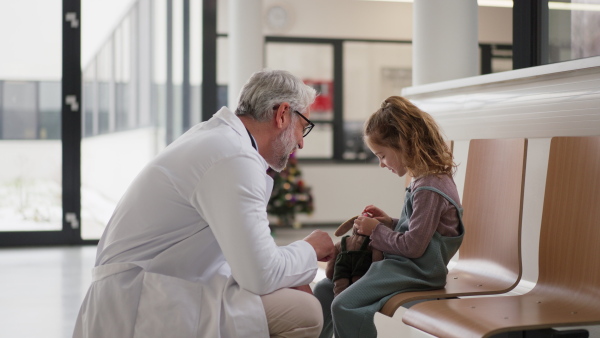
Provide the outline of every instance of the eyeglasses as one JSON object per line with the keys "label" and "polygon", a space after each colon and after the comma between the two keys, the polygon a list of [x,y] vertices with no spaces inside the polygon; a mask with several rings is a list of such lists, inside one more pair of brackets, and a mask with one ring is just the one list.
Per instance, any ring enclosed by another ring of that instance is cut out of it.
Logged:
{"label": "eyeglasses", "polygon": [[[312,122],[299,112],[295,110],[293,112],[299,115],[303,120],[307,122],[307,124],[303,129],[303,137],[306,137],[310,132],[313,128],[315,126],[313,122]],[[272,108],[275,110],[276,110],[280,107],[279,106],[279,105],[276,106]]]}
{"label": "eyeglasses", "polygon": [[296,113],[303,119],[307,122],[307,124],[303,129],[303,137],[306,137],[310,132],[313,128],[315,126],[313,122],[312,122],[299,112],[294,110],[294,113]]}

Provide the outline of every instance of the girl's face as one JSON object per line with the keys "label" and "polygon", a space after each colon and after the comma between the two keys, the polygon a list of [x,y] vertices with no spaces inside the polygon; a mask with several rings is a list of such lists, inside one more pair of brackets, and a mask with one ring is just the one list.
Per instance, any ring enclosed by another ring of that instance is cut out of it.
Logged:
{"label": "girl's face", "polygon": [[387,168],[400,177],[405,175],[408,172],[401,158],[400,152],[389,147],[382,146],[368,142],[368,137],[367,139],[367,145],[374,154],[378,157],[381,168]]}

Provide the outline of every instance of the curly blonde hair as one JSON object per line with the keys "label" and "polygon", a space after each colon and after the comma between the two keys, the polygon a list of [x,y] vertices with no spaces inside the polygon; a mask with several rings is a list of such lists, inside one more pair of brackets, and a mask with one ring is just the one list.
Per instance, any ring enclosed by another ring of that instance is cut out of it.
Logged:
{"label": "curly blonde hair", "polygon": [[432,174],[445,174],[452,175],[456,168],[451,151],[444,139],[438,125],[429,114],[421,110],[405,98],[397,96],[391,96],[384,101],[379,109],[369,117],[364,126],[364,134],[365,142],[391,148],[397,152],[410,174],[414,177],[419,177]]}

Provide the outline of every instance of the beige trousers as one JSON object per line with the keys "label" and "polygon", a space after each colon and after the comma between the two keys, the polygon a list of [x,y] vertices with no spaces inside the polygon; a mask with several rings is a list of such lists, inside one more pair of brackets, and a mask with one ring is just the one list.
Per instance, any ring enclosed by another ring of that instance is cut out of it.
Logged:
{"label": "beige trousers", "polygon": [[300,337],[318,337],[321,331],[323,324],[322,308],[317,298],[306,292],[292,289],[284,288],[267,295],[261,296],[267,319],[269,331],[271,337],[293,338]]}

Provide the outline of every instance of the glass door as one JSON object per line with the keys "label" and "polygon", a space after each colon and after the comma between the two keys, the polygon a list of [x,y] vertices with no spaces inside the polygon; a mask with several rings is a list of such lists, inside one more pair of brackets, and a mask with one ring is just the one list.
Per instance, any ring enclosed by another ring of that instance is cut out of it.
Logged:
{"label": "glass door", "polygon": [[[66,243],[73,238],[72,233],[78,226],[77,208],[71,213],[65,211],[64,197],[75,202],[76,196],[66,196],[63,186],[77,179],[77,174],[73,174],[67,182],[63,180],[64,172],[74,168],[63,168],[63,156],[64,152],[62,110],[68,107],[77,120],[79,100],[78,93],[74,90],[67,100],[63,102],[64,77],[63,66],[63,25],[73,26],[73,32],[68,32],[69,39],[78,35],[78,6],[74,6],[66,17],[62,0],[37,0],[33,6],[30,1],[5,1],[0,4],[0,31],[11,33],[0,34],[0,45],[6,53],[0,53],[0,152],[3,164],[0,168],[0,246],[27,244],[51,244]],[[72,73],[77,74],[78,63],[74,63]],[[68,131],[77,138],[77,129]],[[74,55],[79,58],[79,50],[75,47]],[[78,42],[70,45],[78,46]]]}
{"label": "glass door", "polygon": [[[153,0],[149,1],[138,1],[119,15],[119,22],[106,31],[108,38],[96,46],[91,46],[90,57],[83,64],[84,132],[81,144],[81,237],[85,240],[99,240],[118,202],[136,176],[164,147],[200,121],[202,78],[203,1],[197,0]],[[85,25],[92,24],[92,14],[106,6],[101,2],[88,2],[83,11],[91,14]]]}

